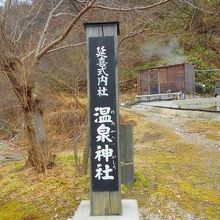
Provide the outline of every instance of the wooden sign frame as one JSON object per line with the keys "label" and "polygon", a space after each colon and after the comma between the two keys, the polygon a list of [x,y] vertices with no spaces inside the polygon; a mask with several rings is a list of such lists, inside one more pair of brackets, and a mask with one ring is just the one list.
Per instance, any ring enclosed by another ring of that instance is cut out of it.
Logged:
{"label": "wooden sign frame", "polygon": [[91,187],[90,214],[95,216],[114,215],[122,215],[121,200],[121,184],[120,165],[119,130],[118,87],[117,47],[118,47],[119,22],[108,22],[106,23],[88,23],[84,24],[87,36],[87,56],[89,61],[88,64],[88,86],[89,108],[89,117],[88,121],[89,133],[89,140],[91,168]]}

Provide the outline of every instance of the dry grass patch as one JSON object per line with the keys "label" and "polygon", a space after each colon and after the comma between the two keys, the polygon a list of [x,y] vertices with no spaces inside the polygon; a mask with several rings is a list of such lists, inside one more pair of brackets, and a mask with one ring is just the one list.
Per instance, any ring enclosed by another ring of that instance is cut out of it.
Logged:
{"label": "dry grass patch", "polygon": [[218,141],[220,141],[220,124],[219,122],[204,120],[191,120],[183,124],[188,130],[186,130],[190,133],[199,133],[203,135],[207,138],[211,140]]}
{"label": "dry grass patch", "polygon": [[121,122],[126,123],[130,123],[134,125],[134,142],[140,146],[140,145],[145,146],[150,146],[155,142],[161,142],[165,141],[172,142],[177,140],[177,135],[175,134],[170,130],[156,122],[154,123],[149,121],[140,114],[134,113],[136,114],[123,110],[121,112]]}

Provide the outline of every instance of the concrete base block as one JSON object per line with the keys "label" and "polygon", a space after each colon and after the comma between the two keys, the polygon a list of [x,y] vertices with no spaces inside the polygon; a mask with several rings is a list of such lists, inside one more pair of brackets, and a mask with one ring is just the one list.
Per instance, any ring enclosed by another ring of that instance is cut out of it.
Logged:
{"label": "concrete base block", "polygon": [[88,201],[82,201],[77,210],[74,217],[67,219],[70,220],[139,220],[139,216],[137,202],[136,200],[122,200],[122,212],[123,212],[121,216],[90,216],[90,201],[86,200]]}

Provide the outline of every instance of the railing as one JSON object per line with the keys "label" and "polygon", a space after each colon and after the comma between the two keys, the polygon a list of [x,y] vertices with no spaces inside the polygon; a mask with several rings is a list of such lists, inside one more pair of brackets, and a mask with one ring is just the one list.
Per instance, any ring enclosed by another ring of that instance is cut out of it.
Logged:
{"label": "railing", "polygon": [[139,95],[135,97],[142,101],[147,101],[151,102],[149,101],[162,100],[180,100],[185,98],[185,94],[181,92],[177,92],[179,93],[169,93],[159,94],[143,95]]}

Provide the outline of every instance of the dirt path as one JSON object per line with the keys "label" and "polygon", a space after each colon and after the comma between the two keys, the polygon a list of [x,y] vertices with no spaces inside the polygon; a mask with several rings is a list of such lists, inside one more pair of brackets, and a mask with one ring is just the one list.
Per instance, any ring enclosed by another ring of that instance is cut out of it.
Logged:
{"label": "dirt path", "polygon": [[[201,115],[196,116],[195,114],[193,118],[191,118],[187,115],[176,114],[175,111],[171,110],[166,110],[163,114],[163,111],[157,112],[156,113],[155,108],[149,108],[144,105],[139,104],[139,105],[132,107],[132,111],[143,114],[149,121],[160,123],[162,125],[169,128],[182,139],[183,142],[189,144],[194,144],[202,146],[200,147],[205,147],[212,148],[216,149],[216,148],[220,150],[220,141],[208,139],[203,133],[203,130],[190,128],[190,123],[192,123],[192,128],[193,126],[193,122],[195,122],[195,120],[202,121],[207,121],[207,119],[205,119],[201,118]],[[185,126],[187,123],[189,126]],[[190,111],[188,114],[190,115]]]}

